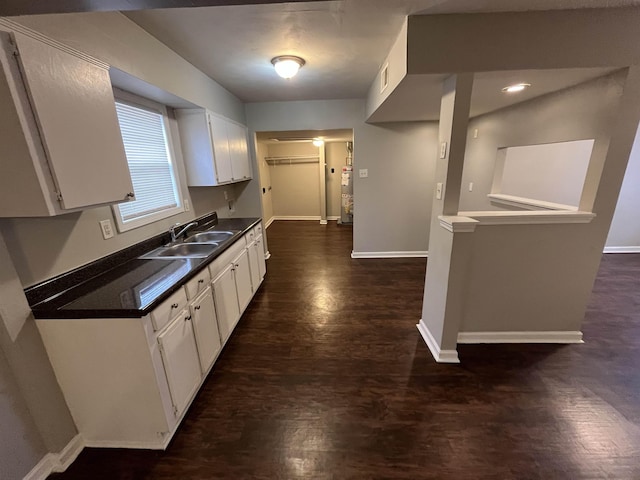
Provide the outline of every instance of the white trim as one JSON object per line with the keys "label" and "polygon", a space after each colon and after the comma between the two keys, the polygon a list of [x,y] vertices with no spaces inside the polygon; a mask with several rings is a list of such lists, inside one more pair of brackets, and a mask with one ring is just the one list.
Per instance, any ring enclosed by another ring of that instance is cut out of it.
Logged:
{"label": "white trim", "polygon": [[307,221],[305,220],[314,221],[320,221],[322,217],[318,216],[275,216],[274,215],[273,220],[291,220],[295,221],[300,220]]}
{"label": "white trim", "polygon": [[496,203],[500,205],[514,206],[528,210],[538,210],[540,209],[556,211],[578,211],[578,207],[570,205],[556,203],[504,194],[491,193],[486,196],[490,199],[491,203]]}
{"label": "white trim", "polygon": [[51,453],[47,453],[33,468],[28,474],[23,477],[23,480],[44,480],[53,472],[53,468],[56,463],[56,455]]}
{"label": "white trim", "polygon": [[0,19],[0,25],[13,31],[29,37],[88,62],[93,64],[106,70],[109,70],[110,66],[109,64],[71,47],[20,24],[5,17]]}
{"label": "white trim", "polygon": [[330,221],[336,221],[340,219],[342,217],[338,216],[327,216],[327,220]]}
{"label": "white trim", "polygon": [[563,211],[463,211],[459,212],[459,216],[469,217],[478,221],[480,226],[489,225],[509,225],[532,224],[583,224],[590,223],[596,215],[595,213],[578,211],[568,211]]}
{"label": "white trim", "polygon": [[462,344],[497,343],[542,343],[565,344],[575,344],[584,343],[582,339],[583,334],[579,331],[516,331],[510,332],[460,332],[458,335],[458,343]]}
{"label": "white trim", "polygon": [[640,253],[640,246],[605,246],[603,253],[618,253],[616,254],[625,253]]}
{"label": "white trim", "polygon": [[326,219],[324,220],[320,220],[320,225],[327,225],[327,221]]}
{"label": "white trim", "polygon": [[65,472],[82,451],[86,445],[81,435],[77,434],[59,453],[47,453],[41,460],[24,478],[24,480],[45,480],[51,473],[58,472]]}
{"label": "white trim", "polygon": [[474,232],[477,224],[479,223],[478,221],[468,217],[460,216],[438,216],[440,226],[449,231],[453,233],[465,233]]}
{"label": "white trim", "polygon": [[265,260],[267,260],[271,258],[271,253],[268,251],[265,255]]}
{"label": "white trim", "polygon": [[[166,450],[166,449],[177,429],[176,427],[171,434],[165,436],[164,440],[157,442],[138,442],[101,440],[95,441],[86,441],[86,447],[95,448],[119,448],[136,449],[159,450]],[[175,424],[179,426],[182,419]]]}
{"label": "white trim", "polygon": [[428,257],[428,251],[390,251],[368,252],[360,252],[352,251],[351,258],[421,258]]}
{"label": "white trim", "polygon": [[426,325],[421,318],[419,323],[416,326],[426,344],[437,363],[453,363],[455,364],[460,363],[457,350],[441,350],[439,346]]}
{"label": "white trim", "polygon": [[266,229],[267,228],[272,224],[275,219],[275,218],[273,215],[265,224],[264,228]]}

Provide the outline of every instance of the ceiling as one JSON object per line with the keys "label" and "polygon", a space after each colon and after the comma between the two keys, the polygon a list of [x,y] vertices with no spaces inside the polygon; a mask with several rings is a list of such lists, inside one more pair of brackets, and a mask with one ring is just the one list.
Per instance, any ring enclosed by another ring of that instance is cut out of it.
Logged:
{"label": "ceiling", "polygon": [[[125,12],[127,16],[245,102],[365,98],[406,16],[412,14],[429,14],[541,10],[610,7],[640,6],[639,0],[341,0],[290,3],[145,10]],[[471,114],[475,116],[571,86],[608,73],[613,69],[565,69],[549,71],[492,72],[479,74],[475,78]],[[414,75],[406,77],[387,102],[378,109],[368,121],[433,120],[438,119],[442,75]],[[306,59],[306,64],[292,80],[284,80],[277,76],[270,62],[271,58],[278,55],[297,55]],[[499,89],[518,80],[533,84],[530,89],[518,95],[505,95]]]}

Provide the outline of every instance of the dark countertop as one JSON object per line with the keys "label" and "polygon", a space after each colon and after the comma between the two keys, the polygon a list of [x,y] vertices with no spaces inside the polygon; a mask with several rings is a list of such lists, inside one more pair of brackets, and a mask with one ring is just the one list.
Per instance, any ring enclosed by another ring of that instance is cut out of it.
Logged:
{"label": "dark countertop", "polygon": [[[31,306],[35,318],[42,319],[113,318],[134,318],[146,315],[232,245],[249,230],[260,222],[260,218],[237,218],[235,219],[219,219],[217,225],[206,230],[232,230],[238,232],[221,244],[212,254],[205,258],[147,259],[136,258],[141,254],[139,244],[129,247],[136,256],[106,270],[88,279],[84,279],[82,267],[65,276],[76,275],[80,281],[72,287],[60,292],[50,292],[49,297]],[[161,244],[150,247],[144,245],[151,251]],[[121,259],[124,251],[118,253]]]}

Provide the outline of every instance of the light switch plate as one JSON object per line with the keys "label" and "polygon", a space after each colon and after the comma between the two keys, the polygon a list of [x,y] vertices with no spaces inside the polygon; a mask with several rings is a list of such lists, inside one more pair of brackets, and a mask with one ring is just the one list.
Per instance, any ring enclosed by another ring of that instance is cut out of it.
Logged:
{"label": "light switch plate", "polygon": [[362,178],[367,178],[368,176],[368,169],[359,169],[359,177]]}
{"label": "light switch plate", "polygon": [[436,186],[436,199],[441,200],[442,198],[443,183],[437,183]]}
{"label": "light switch plate", "polygon": [[447,154],[447,142],[441,142],[440,147],[440,159],[445,159]]}
{"label": "light switch plate", "polygon": [[106,219],[99,222],[101,229],[103,237],[105,240],[113,237],[114,233],[110,219]]}
{"label": "light switch plate", "polygon": [[184,198],[183,201],[185,211],[188,212],[190,211],[190,203],[188,198]]}

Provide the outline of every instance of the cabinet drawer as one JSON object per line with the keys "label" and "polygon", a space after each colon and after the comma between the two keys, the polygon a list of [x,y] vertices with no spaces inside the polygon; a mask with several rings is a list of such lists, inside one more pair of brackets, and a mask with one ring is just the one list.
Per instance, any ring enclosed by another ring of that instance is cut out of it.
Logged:
{"label": "cabinet drawer", "polygon": [[186,285],[186,291],[188,299],[191,300],[193,299],[209,285],[211,278],[208,268],[205,268],[195,277],[189,281]]}
{"label": "cabinet drawer", "polygon": [[151,314],[152,323],[155,331],[159,331],[181,312],[181,311],[187,307],[187,297],[184,288],[181,288],[173,294],[165,301],[156,308]]}
{"label": "cabinet drawer", "polygon": [[255,236],[256,238],[261,235],[263,234],[263,228],[261,223],[259,223],[254,229]]}

